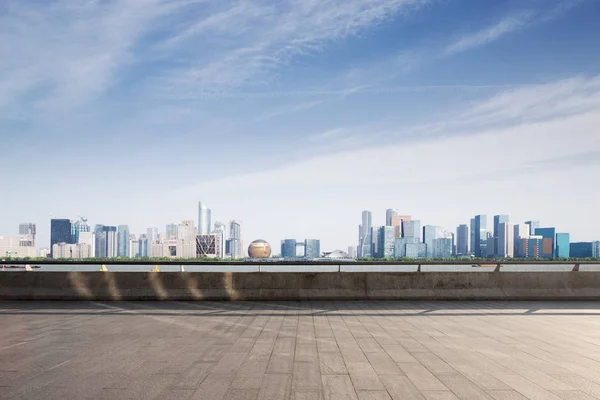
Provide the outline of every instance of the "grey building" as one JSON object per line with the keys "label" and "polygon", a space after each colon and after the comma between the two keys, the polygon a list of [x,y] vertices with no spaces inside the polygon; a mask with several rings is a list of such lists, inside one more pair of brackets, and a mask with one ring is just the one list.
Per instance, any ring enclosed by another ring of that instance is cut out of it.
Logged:
{"label": "grey building", "polygon": [[474,253],[476,257],[487,257],[487,251],[486,249],[487,245],[487,215],[477,215],[474,219],[474,228],[475,233],[474,248],[473,254]]}
{"label": "grey building", "polygon": [[357,252],[359,258],[366,258],[371,257],[372,253],[371,245],[372,237],[371,231],[372,225],[372,213],[367,210],[363,210],[361,216],[361,222],[362,222],[359,226],[359,240]]}
{"label": "grey building", "polygon": [[228,239],[229,247],[229,253],[230,257],[234,259],[238,259],[243,257],[243,252],[241,240],[241,224],[233,219],[230,223],[229,240]]}
{"label": "grey building", "polygon": [[112,258],[116,257],[117,253],[117,228],[113,226],[95,225],[95,253],[96,257],[103,258]]}
{"label": "grey building", "polygon": [[297,256],[297,241],[294,239],[284,239],[281,243],[281,257],[284,258],[296,258]]}
{"label": "grey building", "polygon": [[148,247],[148,238],[146,234],[141,234],[138,240],[138,257],[143,257],[141,258],[147,257],[149,256]]}
{"label": "grey building", "polygon": [[304,257],[308,259],[314,259],[319,258],[321,257],[320,240],[316,239],[305,239],[304,244]]}
{"label": "grey building", "polygon": [[[453,249],[453,241],[451,237],[442,237],[433,239],[432,244],[432,249],[431,253],[434,258],[444,259],[452,257]],[[428,258],[430,252],[427,249]]]}
{"label": "grey building", "polygon": [[91,230],[86,218],[83,218],[71,223],[71,228],[72,242],[74,243],[78,243],[79,239],[80,233],[85,232],[90,232]]}
{"label": "grey building", "polygon": [[405,256],[408,258],[425,258],[426,256],[426,244],[422,243],[418,243],[412,242],[414,243],[407,243],[405,246]]}
{"label": "grey building", "polygon": [[212,224],[211,221],[211,210],[204,204],[200,200],[199,204],[198,225],[198,234],[203,235],[207,235],[211,233],[211,228]]}
{"label": "grey building", "polygon": [[469,251],[470,253],[475,254],[475,247],[476,249],[475,242],[476,237],[475,235],[475,231],[476,227],[475,222],[475,218],[470,219],[470,232],[469,239],[470,237]]}
{"label": "grey building", "polygon": [[419,220],[412,220],[408,221],[402,221],[402,237],[407,238],[413,238],[414,242],[420,242],[420,234],[421,226]]}
{"label": "grey building", "polygon": [[130,252],[130,248],[129,239],[130,233],[128,225],[119,225],[117,233],[117,257],[129,257]]}
{"label": "grey building", "polygon": [[498,238],[499,236],[499,225],[502,223],[508,223],[509,221],[509,216],[507,215],[497,215],[495,216],[494,216],[493,237]]}
{"label": "grey building", "polygon": [[378,258],[390,258],[394,257],[394,249],[396,240],[394,227],[390,225],[391,226],[384,226],[379,228],[377,236],[378,236],[377,242],[378,246],[378,250],[377,252]]}
{"label": "grey building", "polygon": [[465,224],[460,224],[457,229],[457,248],[456,252],[458,256],[465,256],[469,254],[469,247],[468,249],[469,241],[469,227]]}
{"label": "grey building", "polygon": [[399,213],[397,209],[387,209],[386,212],[386,226],[392,226],[392,218],[399,215]]}

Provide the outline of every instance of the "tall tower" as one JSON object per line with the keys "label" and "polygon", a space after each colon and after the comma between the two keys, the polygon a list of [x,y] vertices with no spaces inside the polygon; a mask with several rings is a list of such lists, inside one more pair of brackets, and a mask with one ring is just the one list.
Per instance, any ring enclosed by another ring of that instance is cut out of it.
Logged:
{"label": "tall tower", "polygon": [[117,257],[129,257],[130,247],[129,239],[130,233],[128,225],[119,225],[117,233]]}
{"label": "tall tower", "polygon": [[487,253],[487,215],[476,215],[475,218],[475,240],[474,247],[473,251],[476,257],[486,257]]}
{"label": "tall tower", "polygon": [[211,234],[211,210],[204,204],[200,200],[199,204],[198,225],[198,234]]}
{"label": "tall tower", "polygon": [[386,226],[392,226],[392,219],[394,216],[398,216],[399,214],[397,209],[387,209],[386,212]]}
{"label": "tall tower", "polygon": [[466,256],[468,254],[469,238],[469,226],[465,224],[460,224],[457,229],[457,249],[456,251],[458,255]]}
{"label": "tall tower", "polygon": [[50,250],[52,256],[52,248],[54,244],[61,243],[73,243],[72,239],[71,228],[71,221],[68,219],[51,219],[51,233]]}

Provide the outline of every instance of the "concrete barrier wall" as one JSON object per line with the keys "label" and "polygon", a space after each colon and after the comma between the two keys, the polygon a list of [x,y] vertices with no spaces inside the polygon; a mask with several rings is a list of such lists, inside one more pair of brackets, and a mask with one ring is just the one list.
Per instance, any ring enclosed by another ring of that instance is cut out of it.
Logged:
{"label": "concrete barrier wall", "polygon": [[456,272],[400,273],[396,272],[326,273],[243,273],[161,272],[154,273],[126,272],[0,272],[0,299],[7,300],[274,300],[463,300],[471,299],[490,300],[554,300],[559,299],[600,300],[600,272]]}

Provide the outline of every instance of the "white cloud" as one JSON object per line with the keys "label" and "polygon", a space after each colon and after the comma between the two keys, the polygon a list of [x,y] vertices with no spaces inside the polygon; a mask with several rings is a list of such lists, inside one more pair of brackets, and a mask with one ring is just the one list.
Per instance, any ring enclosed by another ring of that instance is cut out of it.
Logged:
{"label": "white cloud", "polygon": [[505,18],[493,25],[485,28],[482,30],[462,37],[453,42],[446,47],[445,52],[448,54],[452,54],[464,51],[487,44],[500,38],[500,37],[523,28],[531,21],[534,14],[531,12],[527,12],[519,15],[511,16]]}

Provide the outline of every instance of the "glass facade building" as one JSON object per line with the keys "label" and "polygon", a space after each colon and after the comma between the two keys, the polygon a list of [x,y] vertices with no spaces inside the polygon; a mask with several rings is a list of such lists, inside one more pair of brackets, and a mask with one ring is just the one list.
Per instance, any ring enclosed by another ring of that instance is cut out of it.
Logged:
{"label": "glass facade building", "polygon": [[525,224],[527,225],[529,229],[528,236],[532,236],[536,235],[536,228],[537,230],[540,226],[540,222],[538,221],[526,221]]}
{"label": "glass facade building", "polygon": [[55,244],[62,243],[73,244],[73,238],[71,230],[72,228],[70,219],[51,219],[50,240],[50,250],[52,256],[52,249]]}
{"label": "glass facade building", "polygon": [[477,215],[474,219],[474,246],[473,252],[476,257],[485,257],[487,254],[486,246],[487,247],[487,215]]}
{"label": "glass facade building", "polygon": [[[432,242],[432,249],[431,253],[433,258],[452,258],[453,246],[452,238],[435,238]],[[430,250],[427,250],[427,256],[429,257]]]}
{"label": "glass facade building", "polygon": [[427,253],[426,250],[426,244],[422,243],[407,243],[405,246],[405,257],[410,258],[425,258]]}
{"label": "glass facade building", "polygon": [[456,252],[457,256],[464,256],[469,254],[469,226],[465,224],[458,226],[457,231],[457,247]]}
{"label": "glass facade building", "polygon": [[402,221],[402,237],[407,238],[412,238],[416,242],[420,242],[420,236],[421,226],[419,220],[412,220],[408,221]]}
{"label": "glass facade building", "polygon": [[296,258],[297,256],[297,241],[294,239],[284,239],[281,243],[281,257],[284,258]]}
{"label": "glass facade building", "polygon": [[556,256],[556,228],[536,228],[535,233],[536,236],[540,236],[544,239],[548,239],[544,243],[542,251],[539,257],[546,258],[552,258]]}
{"label": "glass facade building", "polygon": [[570,258],[570,233],[556,233],[556,257],[561,258]]}
{"label": "glass facade building", "polygon": [[508,223],[509,221],[509,216],[507,215],[498,215],[494,216],[493,237],[498,238],[500,233],[499,230],[499,225],[502,223]]}
{"label": "glass facade building", "polygon": [[378,229],[378,253],[377,251],[378,258],[390,258],[394,257],[394,249],[396,240],[394,227],[390,225],[391,226],[383,226]]}
{"label": "glass facade building", "polygon": [[314,259],[319,258],[321,257],[320,240],[316,239],[305,239],[304,244],[304,257],[308,259]]}
{"label": "glass facade building", "polygon": [[117,257],[129,257],[130,250],[129,245],[129,239],[130,233],[128,225],[118,225],[117,242]]}
{"label": "glass facade building", "polygon": [[141,234],[138,240],[138,257],[147,257],[149,256],[148,251],[148,239],[147,235],[143,234]]}
{"label": "glass facade building", "polygon": [[211,225],[212,227],[211,218],[211,211],[206,205],[199,201],[198,227],[198,233],[203,235],[211,233]]}

